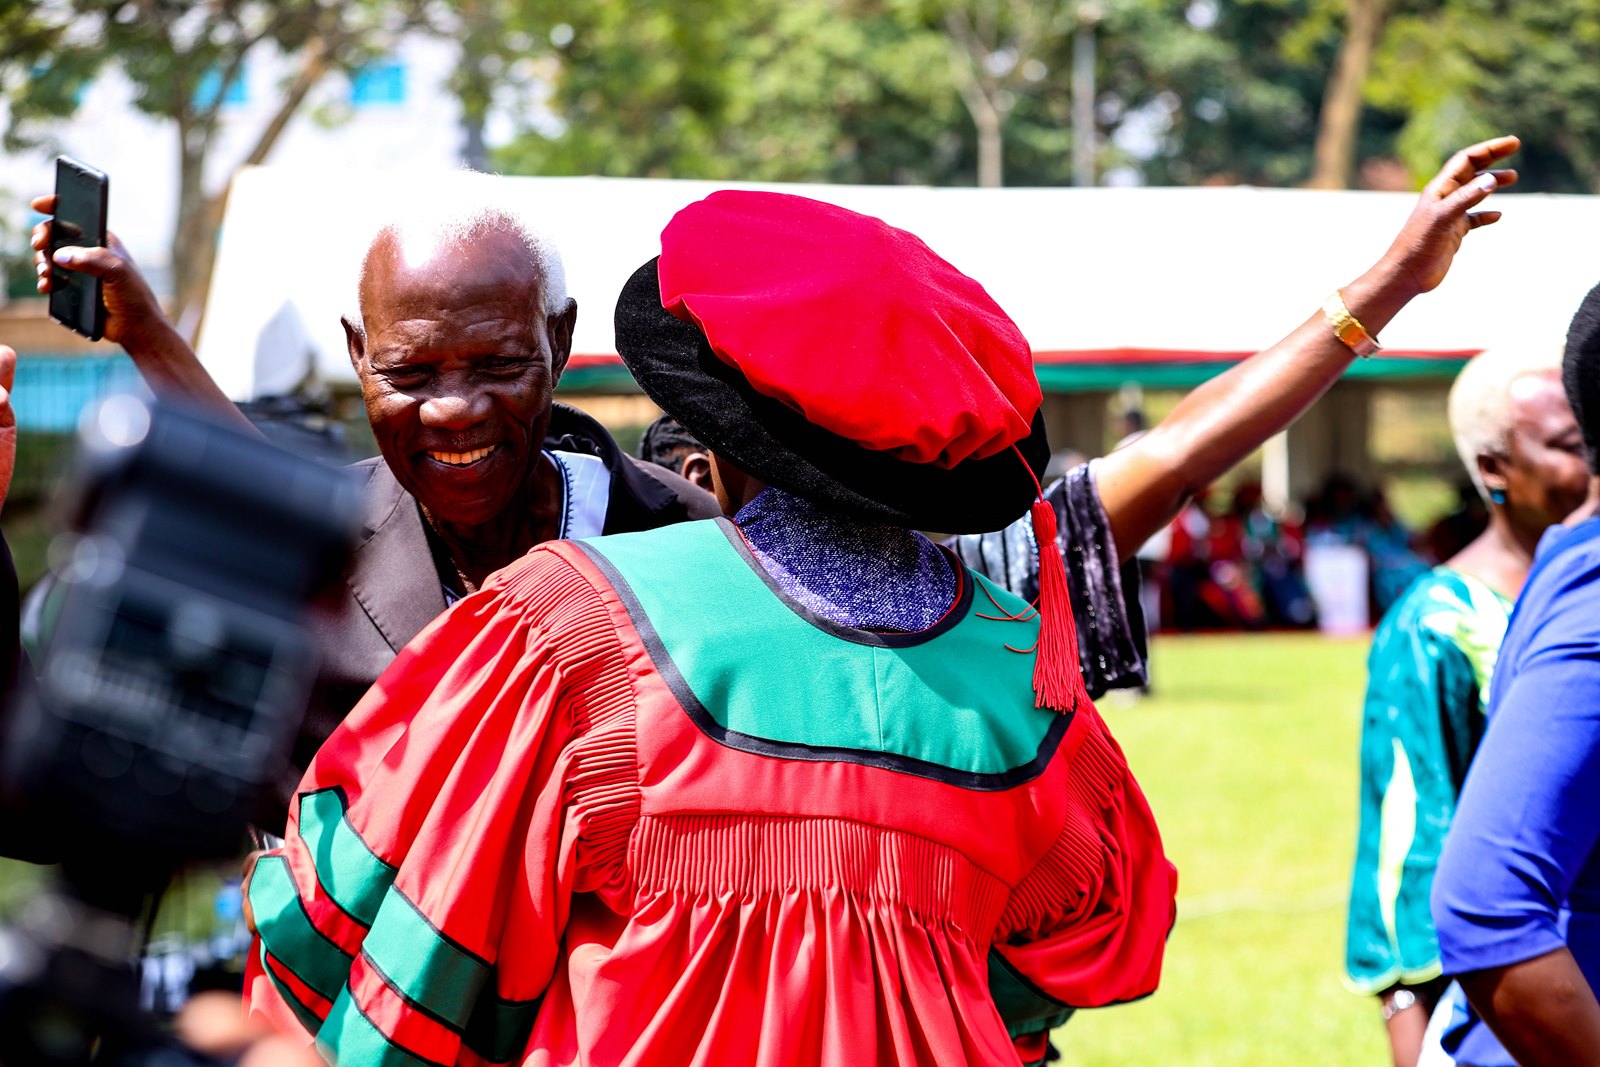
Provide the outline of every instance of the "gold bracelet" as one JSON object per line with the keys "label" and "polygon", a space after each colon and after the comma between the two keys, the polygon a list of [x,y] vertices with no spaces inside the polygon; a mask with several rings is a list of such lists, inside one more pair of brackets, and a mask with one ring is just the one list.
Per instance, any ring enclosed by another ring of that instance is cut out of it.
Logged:
{"label": "gold bracelet", "polygon": [[1325,302],[1322,309],[1337,337],[1360,358],[1367,358],[1381,349],[1378,343],[1350,312],[1344,301],[1341,291],[1336,290]]}

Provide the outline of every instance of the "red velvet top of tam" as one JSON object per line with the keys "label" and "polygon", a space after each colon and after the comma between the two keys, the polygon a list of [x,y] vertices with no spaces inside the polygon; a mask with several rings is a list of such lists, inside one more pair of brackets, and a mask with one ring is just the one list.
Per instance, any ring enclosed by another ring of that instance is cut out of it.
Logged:
{"label": "red velvet top of tam", "polygon": [[1041,400],[1030,347],[1018,328],[978,283],[955,269],[915,236],[874,218],[807,198],[766,192],[721,191],[680,211],[663,231],[659,273],[663,308],[702,329],[716,355],[739,370],[754,389],[799,411],[812,423],[869,449],[891,452],[907,461],[952,467],[967,459],[991,456],[1026,438]]}

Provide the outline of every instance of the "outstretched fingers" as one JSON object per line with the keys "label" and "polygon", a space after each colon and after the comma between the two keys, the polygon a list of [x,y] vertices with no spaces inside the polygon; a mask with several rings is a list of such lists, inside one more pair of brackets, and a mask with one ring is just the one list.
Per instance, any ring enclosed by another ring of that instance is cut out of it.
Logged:
{"label": "outstretched fingers", "polygon": [[[1520,150],[1521,142],[1517,136],[1500,136],[1463,148],[1451,156],[1427,187],[1437,196],[1443,197],[1472,182],[1480,175]],[[1496,171],[1493,173],[1509,175],[1509,179],[1503,184],[1513,184],[1516,179],[1515,171]]]}
{"label": "outstretched fingers", "polygon": [[1472,211],[1497,190],[1514,184],[1517,179],[1516,172],[1511,170],[1496,170],[1478,173],[1465,183],[1443,197],[1436,209],[1463,233],[1500,220],[1500,211]]}
{"label": "outstretched fingers", "polygon": [[1497,173],[1489,172],[1477,176],[1444,198],[1444,207],[1451,213],[1465,214],[1472,208],[1479,204],[1501,186]]}

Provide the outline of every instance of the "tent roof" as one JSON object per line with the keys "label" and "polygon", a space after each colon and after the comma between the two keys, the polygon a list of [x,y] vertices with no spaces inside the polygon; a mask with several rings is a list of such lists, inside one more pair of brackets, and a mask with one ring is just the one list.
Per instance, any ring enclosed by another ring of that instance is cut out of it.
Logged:
{"label": "tent roof", "polygon": [[[1282,336],[1317,310],[1326,294],[1370,266],[1392,240],[1415,201],[1409,194],[1230,188],[1140,189],[980,189],[870,186],[746,186],[806,194],[866,212],[917,233],[946,258],[982,282],[1030,338],[1046,389],[1113,388],[1125,381],[1186,387]],[[352,380],[339,316],[352,311],[360,257],[375,228],[419,202],[490,202],[517,212],[554,239],[564,256],[569,289],[580,309],[566,386],[625,387],[628,380],[613,355],[612,307],[626,277],[659,250],[659,232],[677,209],[731,183],[591,178],[491,178],[464,172],[423,175],[318,172],[261,167],[239,173],[230,193],[199,355],[228,395],[241,399],[293,386],[313,363],[325,380]],[[1386,357],[1359,364],[1353,374],[1427,378],[1452,373],[1463,357],[1481,349],[1512,344],[1558,347],[1573,309],[1596,278],[1581,235],[1600,233],[1600,196],[1501,195],[1502,223],[1472,235],[1444,287],[1416,301],[1382,334]]]}

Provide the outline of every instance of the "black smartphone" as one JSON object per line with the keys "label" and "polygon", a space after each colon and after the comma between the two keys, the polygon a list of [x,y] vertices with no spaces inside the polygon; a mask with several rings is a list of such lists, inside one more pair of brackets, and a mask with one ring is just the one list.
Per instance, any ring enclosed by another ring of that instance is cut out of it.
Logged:
{"label": "black smartphone", "polygon": [[52,277],[49,310],[51,318],[94,341],[103,337],[106,319],[101,280],[84,273],[68,271],[54,264],[55,250],[65,246],[102,247],[106,240],[108,196],[108,179],[105,174],[69,157],[57,157],[56,174],[56,207],[49,250]]}

